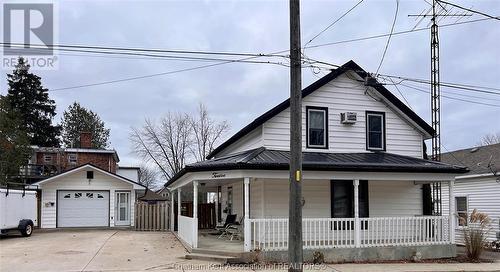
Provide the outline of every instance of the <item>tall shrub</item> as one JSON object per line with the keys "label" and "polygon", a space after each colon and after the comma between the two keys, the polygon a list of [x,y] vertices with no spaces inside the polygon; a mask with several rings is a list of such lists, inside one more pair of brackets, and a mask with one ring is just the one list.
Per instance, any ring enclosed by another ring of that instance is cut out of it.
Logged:
{"label": "tall shrub", "polygon": [[462,223],[466,223],[463,229],[464,239],[464,245],[465,243],[467,257],[471,260],[478,260],[480,257],[487,243],[487,235],[489,231],[490,219],[488,215],[484,213],[478,212],[475,208],[468,218],[460,218]]}

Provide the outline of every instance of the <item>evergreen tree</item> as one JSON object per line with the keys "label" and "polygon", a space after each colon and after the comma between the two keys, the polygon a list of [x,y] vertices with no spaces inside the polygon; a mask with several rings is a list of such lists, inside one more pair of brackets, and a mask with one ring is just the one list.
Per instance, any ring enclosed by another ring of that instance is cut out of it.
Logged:
{"label": "evergreen tree", "polygon": [[15,181],[14,179],[18,176],[20,167],[25,165],[30,157],[31,151],[29,145],[29,141],[27,133],[21,128],[21,124],[18,113],[11,110],[10,106],[5,96],[0,96],[0,184],[4,184],[8,181]]}
{"label": "evergreen tree", "polygon": [[103,149],[109,147],[109,139],[110,129],[105,128],[105,124],[96,113],[83,107],[79,103],[75,102],[63,113],[63,118],[61,123],[62,127],[62,138],[63,144],[67,147],[80,147],[80,132],[92,132],[92,148]]}
{"label": "evergreen tree", "polygon": [[39,76],[29,72],[30,67],[23,58],[19,58],[15,69],[12,73],[7,75],[9,88],[7,96],[11,111],[15,111],[19,116],[20,124],[22,130],[26,131],[30,144],[34,145],[50,147],[57,147],[60,145],[59,141],[60,127],[52,125],[52,120],[56,114],[55,110],[56,108],[55,101],[49,98],[47,89],[43,87]]}

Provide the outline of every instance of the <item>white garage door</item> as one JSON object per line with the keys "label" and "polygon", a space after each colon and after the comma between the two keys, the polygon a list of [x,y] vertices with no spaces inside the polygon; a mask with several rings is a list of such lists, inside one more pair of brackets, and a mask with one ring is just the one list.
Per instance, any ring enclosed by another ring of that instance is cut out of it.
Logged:
{"label": "white garage door", "polygon": [[90,227],[109,226],[109,192],[105,191],[58,191],[57,202],[57,227]]}

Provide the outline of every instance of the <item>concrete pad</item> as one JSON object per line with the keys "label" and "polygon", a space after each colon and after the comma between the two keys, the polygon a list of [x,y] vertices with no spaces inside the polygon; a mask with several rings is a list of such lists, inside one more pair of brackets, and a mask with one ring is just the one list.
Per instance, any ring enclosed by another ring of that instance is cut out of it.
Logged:
{"label": "concrete pad", "polygon": [[67,230],[39,231],[27,238],[16,236],[3,237],[0,241],[0,271],[4,272],[15,271],[142,271],[146,270],[157,271],[172,268],[174,264],[188,262],[183,258],[187,252],[171,233],[163,232],[140,232],[125,230]]}

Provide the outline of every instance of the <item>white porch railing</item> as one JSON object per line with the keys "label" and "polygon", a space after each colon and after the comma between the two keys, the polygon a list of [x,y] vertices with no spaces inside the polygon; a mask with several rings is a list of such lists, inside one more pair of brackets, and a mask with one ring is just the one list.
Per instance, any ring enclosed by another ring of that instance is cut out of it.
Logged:
{"label": "white porch railing", "polygon": [[361,232],[360,242],[362,247],[405,245],[420,245],[443,244],[450,243],[449,234],[449,226],[448,216],[423,216],[421,217],[404,217],[360,218]]}
{"label": "white porch railing", "polygon": [[197,245],[197,231],[198,223],[197,218],[188,217],[184,216],[178,216],[178,235],[187,243],[192,247],[195,248]]}
{"label": "white porch railing", "polygon": [[[407,217],[359,218],[359,228],[355,228],[355,218],[304,218],[302,223],[303,235],[303,249],[342,248],[369,247],[399,245],[426,245],[451,243],[448,228],[448,216],[427,216],[425,217]],[[283,217],[278,219],[249,219],[251,237],[250,241],[251,249],[258,249],[266,251],[281,250],[288,250],[288,219]],[[355,234],[356,229],[360,230],[359,236]]]}

